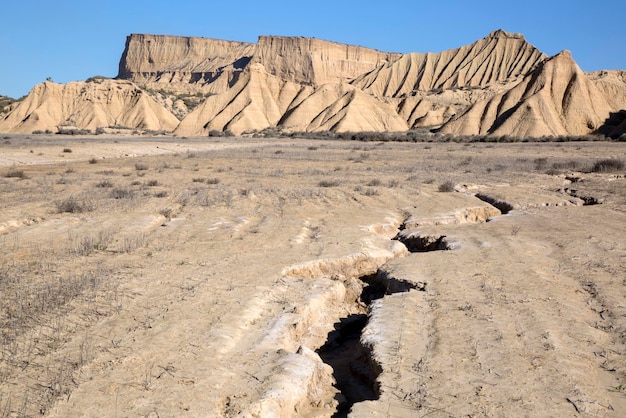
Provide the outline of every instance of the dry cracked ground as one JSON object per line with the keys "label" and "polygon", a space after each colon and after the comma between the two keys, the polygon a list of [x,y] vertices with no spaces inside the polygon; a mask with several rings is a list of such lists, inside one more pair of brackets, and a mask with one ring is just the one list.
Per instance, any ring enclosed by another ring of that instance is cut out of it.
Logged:
{"label": "dry cracked ground", "polygon": [[5,136],[0,143],[0,417],[48,416],[53,417],[331,417],[472,417],[483,416],[620,417],[626,415],[626,181],[623,168],[595,162],[626,155],[626,144],[608,142],[488,144],[429,143],[425,144],[254,139]]}

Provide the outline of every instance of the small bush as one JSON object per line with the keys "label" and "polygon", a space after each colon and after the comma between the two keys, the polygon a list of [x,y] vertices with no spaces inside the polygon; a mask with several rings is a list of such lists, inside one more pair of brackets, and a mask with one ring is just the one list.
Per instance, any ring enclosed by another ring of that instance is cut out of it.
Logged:
{"label": "small bush", "polygon": [[21,170],[13,168],[9,168],[9,170],[5,173],[5,177],[10,178],[19,178],[23,179],[28,178],[23,170]]}
{"label": "small bush", "polygon": [[548,158],[537,158],[533,161],[535,165],[535,170],[540,171],[544,170],[547,165],[548,160],[546,159]]}
{"label": "small bush", "polygon": [[91,164],[95,164],[99,162],[98,161],[96,158],[92,158],[88,161],[90,165]]}
{"label": "small bush", "polygon": [[135,194],[133,190],[126,188],[120,187],[118,187],[113,189],[110,193],[110,197],[114,199],[131,199],[133,198]]}
{"label": "small bush", "polygon": [[57,134],[60,135],[87,135],[91,133],[91,131],[87,129],[69,128],[59,128]]}
{"label": "small bush", "polygon": [[72,153],[72,149],[68,148],[64,148],[63,151],[63,153]]}
{"label": "small bush", "polygon": [[222,181],[218,178],[210,178],[205,180],[206,184],[212,185],[216,185],[220,183]]}
{"label": "small bush", "polygon": [[365,185],[372,187],[380,186],[382,184],[380,180],[378,179],[374,179],[370,181]]}
{"label": "small bush", "polygon": [[58,213],[79,213],[91,211],[95,209],[95,204],[91,199],[85,198],[80,198],[75,196],[71,196],[67,198],[56,202],[56,206]]}
{"label": "small bush", "polygon": [[144,171],[149,169],[148,165],[141,163],[136,163],[135,165],[135,169],[138,171]]}
{"label": "small bush", "polygon": [[114,184],[113,183],[110,179],[103,179],[95,184],[96,187],[101,188],[109,188],[113,187]]}
{"label": "small bush", "polygon": [[321,180],[318,184],[319,187],[334,187],[339,186],[340,182],[337,180]]}
{"label": "small bush", "polygon": [[447,181],[439,185],[438,190],[440,192],[453,192],[455,189],[455,184],[451,181]]}
{"label": "small bush", "polygon": [[160,184],[158,180],[153,179],[146,182],[145,185],[148,187],[152,187],[159,186]]}
{"label": "small bush", "polygon": [[624,169],[624,163],[622,160],[614,159],[603,159],[595,162],[589,171],[599,173],[609,173],[616,172],[620,171]]}

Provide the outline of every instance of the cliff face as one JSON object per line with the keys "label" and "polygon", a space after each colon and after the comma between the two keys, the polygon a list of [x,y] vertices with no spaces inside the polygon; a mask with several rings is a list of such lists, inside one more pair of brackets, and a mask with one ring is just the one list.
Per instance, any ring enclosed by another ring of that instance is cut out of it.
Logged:
{"label": "cliff face", "polygon": [[165,89],[171,91],[220,93],[234,86],[249,62],[262,64],[268,73],[286,81],[313,86],[333,82],[346,82],[385,63],[400,58],[401,54],[381,52],[373,49],[310,38],[271,36],[260,36],[257,44],[202,38],[135,34],[128,36],[125,49],[120,61],[118,78],[129,80],[152,89]]}
{"label": "cliff face", "polygon": [[360,75],[371,70],[384,63],[400,58],[401,54],[383,52],[363,47],[343,44],[311,38],[294,37],[260,36],[258,42],[256,52],[252,60],[263,65],[269,73],[282,79],[308,85],[319,85],[327,83],[334,83],[347,82]]}
{"label": "cliff face", "polygon": [[154,35],[133,34],[127,37],[126,46],[120,61],[118,78],[132,81],[138,84],[145,84],[152,88],[156,87],[160,84],[174,90],[190,91],[185,86],[190,84],[198,86],[211,85],[210,91],[215,93],[226,90],[237,80],[241,72],[247,65],[255,50],[255,44],[203,38]]}

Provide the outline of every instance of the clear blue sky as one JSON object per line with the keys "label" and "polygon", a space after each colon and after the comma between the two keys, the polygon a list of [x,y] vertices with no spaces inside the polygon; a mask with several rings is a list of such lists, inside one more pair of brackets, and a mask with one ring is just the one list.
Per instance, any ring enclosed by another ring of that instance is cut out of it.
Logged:
{"label": "clear blue sky", "polygon": [[286,35],[312,37],[396,52],[436,52],[465,45],[481,38],[497,28],[524,34],[527,40],[549,56],[565,49],[571,50],[574,58],[585,72],[603,69],[626,69],[626,32],[623,26],[624,0],[567,1],[525,0],[515,2],[497,1],[359,1],[321,0],[309,2],[283,1],[223,1],[102,0],[97,2],[68,0],[33,0],[27,1],[5,0],[0,8],[0,57],[0,94],[15,97],[25,95],[36,84],[50,77],[57,82],[83,80],[93,75],[116,76],[126,37],[129,33],[142,33],[195,36],[241,41],[256,42],[257,35]]}

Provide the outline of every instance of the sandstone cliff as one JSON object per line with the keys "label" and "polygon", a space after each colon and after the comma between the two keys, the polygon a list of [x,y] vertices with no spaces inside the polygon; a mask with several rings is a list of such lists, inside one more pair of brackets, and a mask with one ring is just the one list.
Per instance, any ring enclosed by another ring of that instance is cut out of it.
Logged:
{"label": "sandstone cliff", "polygon": [[438,53],[415,53],[405,54],[397,60],[383,65],[357,78],[352,84],[373,95],[395,97],[408,95],[416,91],[426,91],[462,87],[482,87],[520,77],[526,74],[546,56],[526,41],[522,35],[509,33],[499,30],[493,32],[486,37],[472,44]]}
{"label": "sandstone cliff", "polygon": [[146,85],[150,88],[186,92],[201,90],[214,93],[224,91],[232,86],[248,63],[255,50],[255,44],[194,37],[187,37],[156,35],[133,34],[127,37],[125,49],[120,60],[118,78],[130,80],[141,85]]}
{"label": "sandstone cliff", "polygon": [[444,125],[440,132],[455,134],[471,135],[482,134],[505,135],[521,137],[529,137],[589,134],[599,129],[614,108],[610,105],[606,96],[591,82],[574,61],[569,51],[564,51],[543,62],[514,87],[489,99],[481,101],[473,105],[465,112]]}
{"label": "sandstone cliff", "polygon": [[386,62],[400,58],[401,54],[381,52],[376,50],[363,47],[343,44],[311,38],[270,36],[260,36],[258,42],[255,54],[252,60],[263,65],[269,73],[283,79],[306,85],[319,85],[327,83],[346,82]]}
{"label": "sandstone cliff", "polygon": [[99,79],[92,82],[72,82],[64,85],[48,82],[36,85],[27,96],[7,115],[0,122],[0,132],[15,132],[30,133],[37,130],[49,130],[56,131],[59,126],[72,126],[83,129],[94,130],[99,127],[120,126],[135,129],[172,131],[178,124],[177,118],[155,102],[144,92],[129,81]]}

